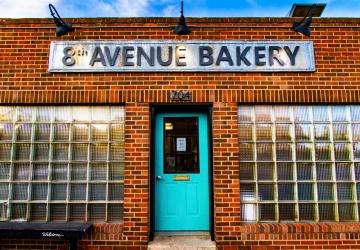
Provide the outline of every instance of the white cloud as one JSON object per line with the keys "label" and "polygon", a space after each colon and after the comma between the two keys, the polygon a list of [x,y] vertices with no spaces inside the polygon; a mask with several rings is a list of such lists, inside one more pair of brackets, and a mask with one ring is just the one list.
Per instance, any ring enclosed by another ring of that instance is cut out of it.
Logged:
{"label": "white cloud", "polygon": [[165,7],[162,11],[162,16],[168,17],[179,16],[180,14],[180,10],[178,5],[171,5],[172,4],[165,6]]}
{"label": "white cloud", "polygon": [[[49,1],[54,4],[61,17],[130,17],[153,16],[169,16],[178,17],[180,13],[180,0],[0,0],[0,18],[22,18],[26,17],[51,18],[48,7]],[[229,4],[229,9],[224,2],[219,4],[219,8],[207,8],[211,5],[205,0],[185,0],[185,4],[184,9],[186,17],[191,16],[284,16],[287,12],[290,5],[283,4],[267,5],[261,5],[259,0],[243,0],[248,4],[246,8],[242,5],[236,6]],[[360,0],[348,0],[346,3],[339,6],[338,2],[334,0],[313,0],[327,2],[328,5],[325,10],[323,16],[349,16],[359,17],[360,7]]]}
{"label": "white cloud", "polygon": [[[108,17],[115,16],[117,17],[122,16],[145,16],[151,14],[149,11],[150,6],[149,4],[149,0],[115,0],[111,2],[104,0],[73,1],[69,0],[53,0],[52,2],[58,11],[61,17],[69,17],[110,16]],[[48,7],[49,0],[0,0],[0,18],[4,18],[51,17]]]}
{"label": "white cloud", "polygon": [[[49,12],[48,3],[49,5],[49,0],[0,0],[0,17],[7,18],[15,18],[26,17],[30,18],[41,17],[45,17],[50,16]],[[58,0],[54,0],[50,3],[57,4]]]}

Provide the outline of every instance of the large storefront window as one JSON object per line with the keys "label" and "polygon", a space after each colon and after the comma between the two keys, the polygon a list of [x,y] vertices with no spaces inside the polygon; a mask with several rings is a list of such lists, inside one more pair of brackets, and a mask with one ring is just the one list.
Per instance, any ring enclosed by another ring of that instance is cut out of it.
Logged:
{"label": "large storefront window", "polygon": [[240,106],[238,114],[239,120],[239,140],[241,220],[246,222],[273,221],[359,221],[358,206],[360,199],[360,106],[265,106],[255,105],[253,106]]}
{"label": "large storefront window", "polygon": [[26,106],[10,107],[2,106],[0,110],[0,219],[16,221],[121,221],[123,208],[124,135],[124,108],[103,106],[99,107],[73,106],[42,106],[30,107]]}

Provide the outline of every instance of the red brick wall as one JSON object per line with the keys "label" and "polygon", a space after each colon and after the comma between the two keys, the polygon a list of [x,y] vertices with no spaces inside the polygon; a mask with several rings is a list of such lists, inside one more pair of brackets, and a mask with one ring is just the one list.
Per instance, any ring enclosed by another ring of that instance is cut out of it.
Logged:
{"label": "red brick wall", "polygon": [[[360,244],[360,226],[354,223],[330,224],[241,224],[239,220],[240,203],[239,197],[238,148],[237,132],[237,106],[242,103],[360,103],[360,19],[317,19],[313,21],[311,38],[302,38],[290,29],[295,19],[283,18],[213,18],[187,19],[193,30],[192,35],[181,37],[174,35],[169,27],[176,25],[177,19],[163,18],[126,19],[111,18],[69,20],[76,28],[75,33],[56,39],[54,26],[51,19],[0,19],[0,104],[115,104],[124,103],[126,107],[126,123],[125,156],[126,160],[125,183],[125,202],[124,223],[96,225],[90,234],[85,236],[80,245],[84,249],[102,249],[145,248],[149,232],[149,163],[150,151],[149,104],[169,103],[169,89],[190,89],[193,94],[193,103],[207,103],[213,106],[214,213],[215,237],[220,248],[242,247],[246,249],[266,249],[265,246],[277,249],[324,248],[349,247]],[[218,73],[214,72],[190,73],[47,73],[50,42],[56,40],[91,40],[179,39],[195,40],[313,40],[315,50],[316,72],[258,73]],[[1,248],[28,247],[49,249],[54,248],[64,248],[64,243],[37,240],[31,243],[27,240],[0,240]]]}

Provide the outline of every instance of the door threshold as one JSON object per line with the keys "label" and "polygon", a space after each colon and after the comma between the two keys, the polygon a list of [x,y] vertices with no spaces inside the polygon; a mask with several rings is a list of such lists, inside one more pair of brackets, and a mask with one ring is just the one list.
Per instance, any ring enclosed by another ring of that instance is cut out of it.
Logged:
{"label": "door threshold", "polygon": [[154,236],[169,236],[167,237],[176,236],[210,236],[210,232],[208,231],[156,231],[158,232],[154,232]]}

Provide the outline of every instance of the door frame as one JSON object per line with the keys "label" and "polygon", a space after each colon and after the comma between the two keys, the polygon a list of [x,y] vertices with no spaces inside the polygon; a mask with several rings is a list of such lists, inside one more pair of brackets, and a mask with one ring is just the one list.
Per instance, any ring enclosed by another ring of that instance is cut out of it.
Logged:
{"label": "door frame", "polygon": [[152,241],[154,236],[155,228],[155,149],[154,145],[155,137],[155,117],[157,113],[164,112],[174,113],[179,112],[201,112],[206,114],[207,116],[209,140],[209,194],[209,220],[211,240],[215,240],[214,229],[214,203],[213,180],[213,157],[212,122],[212,104],[202,105],[180,104],[173,104],[171,105],[150,105],[150,132],[151,130],[150,139],[150,174],[149,178],[150,182],[150,195],[149,199],[150,207],[150,223],[149,240]]}

